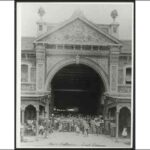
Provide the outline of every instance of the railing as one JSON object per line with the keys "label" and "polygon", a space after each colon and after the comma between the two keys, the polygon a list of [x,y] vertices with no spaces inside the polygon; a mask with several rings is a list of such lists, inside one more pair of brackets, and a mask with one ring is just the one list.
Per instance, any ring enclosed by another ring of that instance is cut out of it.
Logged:
{"label": "railing", "polygon": [[36,83],[21,83],[21,90],[24,91],[32,91],[36,90]]}
{"label": "railing", "polygon": [[58,50],[54,49],[48,49],[46,50],[47,54],[52,55],[50,54],[59,55],[63,55],[61,54],[66,55],[78,55],[76,54],[83,55],[87,55],[85,56],[89,55],[92,56],[90,55],[98,56],[105,55],[103,56],[109,55],[109,50],[102,50],[104,51],[100,50],[102,51],[98,50],[97,51],[95,50],[96,51],[88,50],[71,50],[67,49],[69,50],[64,49],[60,50],[56,49]]}
{"label": "railing", "polygon": [[118,88],[118,92],[121,93],[131,93],[131,85],[119,85]]}

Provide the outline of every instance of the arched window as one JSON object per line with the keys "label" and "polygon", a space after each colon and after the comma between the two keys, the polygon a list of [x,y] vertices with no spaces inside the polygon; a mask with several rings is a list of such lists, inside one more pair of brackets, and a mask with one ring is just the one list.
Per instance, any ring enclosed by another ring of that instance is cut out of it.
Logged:
{"label": "arched window", "polygon": [[126,70],[126,74],[125,83],[127,84],[131,84],[131,67],[127,67]]}
{"label": "arched window", "polygon": [[22,64],[21,67],[21,82],[28,82],[28,65],[24,64]]}

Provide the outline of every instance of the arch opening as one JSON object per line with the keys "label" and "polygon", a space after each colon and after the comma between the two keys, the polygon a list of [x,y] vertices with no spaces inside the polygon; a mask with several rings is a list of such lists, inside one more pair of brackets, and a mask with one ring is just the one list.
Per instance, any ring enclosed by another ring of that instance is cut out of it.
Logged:
{"label": "arch opening", "polygon": [[126,128],[127,130],[127,136],[130,137],[131,133],[130,128],[131,130],[131,114],[130,110],[126,107],[124,107],[120,109],[119,118],[119,135],[122,136],[123,129]]}
{"label": "arch opening", "polygon": [[103,114],[103,105],[102,96],[105,91],[105,87],[102,79],[95,70],[88,66],[83,64],[70,64],[60,69],[54,76],[49,86],[51,86],[52,97],[53,105],[53,111],[56,113],[61,113],[66,114],[71,113],[89,115]]}
{"label": "arch opening", "polygon": [[25,109],[25,119],[24,117],[25,121],[24,119],[25,123],[29,120],[36,120],[36,108],[32,105],[28,105]]}

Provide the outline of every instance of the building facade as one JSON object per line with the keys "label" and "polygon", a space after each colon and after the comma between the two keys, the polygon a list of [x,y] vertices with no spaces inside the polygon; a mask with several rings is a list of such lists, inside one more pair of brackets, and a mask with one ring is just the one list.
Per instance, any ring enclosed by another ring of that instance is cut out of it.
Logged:
{"label": "building facade", "polygon": [[[42,17],[44,14],[42,8],[40,8],[39,13],[41,18],[37,23],[37,37],[22,37],[21,56],[21,123],[23,123],[27,120],[34,119],[38,120],[40,116],[44,116],[49,117],[54,111],[56,97],[67,90],[68,94],[63,95],[64,99],[68,99],[64,95],[70,95],[68,91],[75,92],[75,89],[81,92],[80,88],[75,88],[74,84],[78,82],[77,87],[82,86],[81,82],[92,84],[93,86],[92,90],[97,90],[97,95],[96,99],[99,101],[98,106],[96,113],[103,115],[105,122],[105,127],[106,133],[110,134],[110,121],[114,123],[116,128],[116,136],[120,135],[123,128],[125,125],[130,131],[131,125],[131,89],[132,81],[131,77],[132,69],[132,54],[131,41],[129,40],[123,41],[119,40],[119,24],[115,20],[110,24],[96,24],[87,19],[79,9],[67,20],[61,23],[57,24],[48,23],[43,21]],[[81,78],[81,74],[86,76],[86,71],[89,72],[92,77],[87,77],[91,81],[89,82],[83,78],[75,80],[77,72]],[[94,84],[98,83],[99,88],[93,85],[92,81],[96,81]],[[81,90],[85,91],[90,91],[90,85],[89,89],[86,87]],[[68,70],[66,74],[62,73],[64,69]],[[92,71],[96,73],[95,77],[92,76]],[[82,71],[78,71],[78,66],[80,66]],[[68,81],[64,76],[67,74]],[[93,110],[96,108],[93,104]],[[73,73],[69,73],[72,69]],[[66,81],[66,87],[64,86]],[[67,87],[67,85],[73,84]],[[90,79],[93,77],[94,80]],[[84,102],[86,105],[86,100]]]}

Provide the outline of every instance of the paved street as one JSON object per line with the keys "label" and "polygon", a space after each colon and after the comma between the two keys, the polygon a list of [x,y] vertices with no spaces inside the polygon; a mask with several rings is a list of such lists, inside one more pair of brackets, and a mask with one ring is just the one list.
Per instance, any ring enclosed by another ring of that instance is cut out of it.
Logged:
{"label": "paved street", "polygon": [[37,148],[46,147],[44,148],[53,147],[130,147],[130,140],[128,139],[118,139],[118,142],[116,142],[115,138],[109,137],[111,136],[102,135],[96,136],[98,135],[91,135],[91,134],[87,137],[86,137],[83,135],[82,134],[78,135],[76,133],[60,132],[57,132],[50,134],[46,140],[45,138],[40,136],[41,137],[35,138],[37,137],[26,137],[24,138],[24,142],[21,143],[21,147],[25,147],[23,148],[30,147],[39,147]]}

